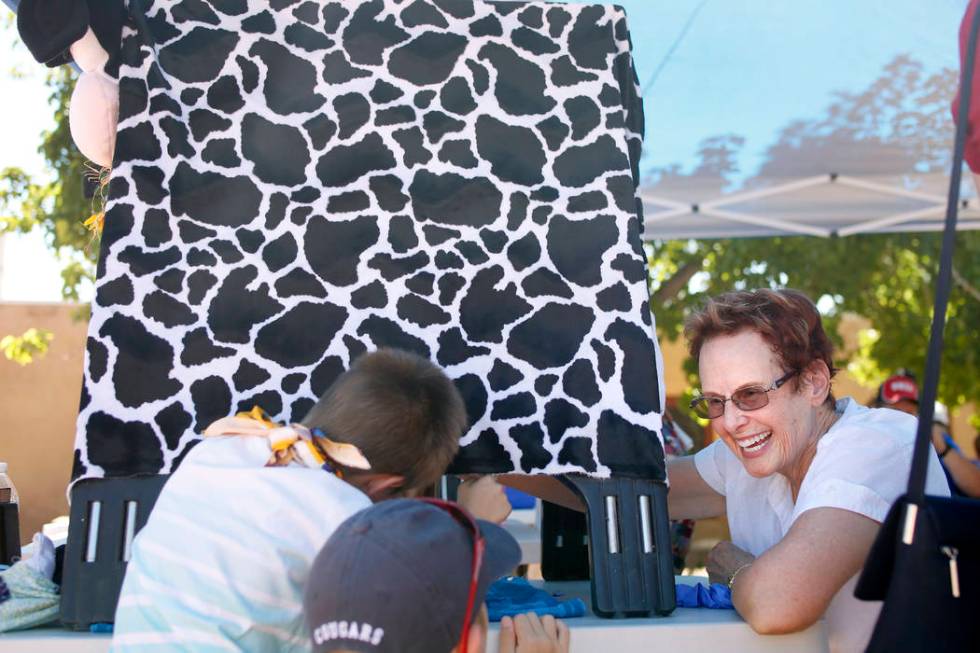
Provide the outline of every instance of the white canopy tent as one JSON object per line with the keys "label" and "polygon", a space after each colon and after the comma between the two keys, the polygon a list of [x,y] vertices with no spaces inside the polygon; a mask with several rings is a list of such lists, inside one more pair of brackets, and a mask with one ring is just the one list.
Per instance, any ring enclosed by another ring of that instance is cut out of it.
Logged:
{"label": "white canopy tent", "polygon": [[[946,207],[945,194],[906,190],[900,181],[883,181],[829,173],[800,179],[757,189],[725,194],[703,201],[698,200],[685,204],[648,188],[641,190],[645,214],[645,233],[648,238],[671,239],[803,235],[826,237],[872,233],[942,231]],[[958,230],[980,229],[980,211],[974,198],[962,201]]]}

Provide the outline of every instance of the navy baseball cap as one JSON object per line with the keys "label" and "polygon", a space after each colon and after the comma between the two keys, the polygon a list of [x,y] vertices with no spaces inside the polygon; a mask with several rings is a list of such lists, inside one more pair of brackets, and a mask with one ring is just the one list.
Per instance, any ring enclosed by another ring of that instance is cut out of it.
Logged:
{"label": "navy baseball cap", "polygon": [[[422,499],[398,499],[383,501],[352,516],[340,525],[320,551],[312,566],[303,604],[314,650],[318,653],[340,650],[368,653],[449,653],[459,642],[463,629],[475,550],[473,533],[453,514]],[[476,584],[474,615],[484,601],[489,584],[520,564],[520,545],[501,527],[482,520],[474,520],[486,545]]]}

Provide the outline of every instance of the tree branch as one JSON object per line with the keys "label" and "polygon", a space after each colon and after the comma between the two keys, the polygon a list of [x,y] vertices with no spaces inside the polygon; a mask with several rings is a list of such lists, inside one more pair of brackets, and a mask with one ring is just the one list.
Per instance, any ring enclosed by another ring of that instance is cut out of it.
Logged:
{"label": "tree branch", "polygon": [[661,305],[673,300],[688,283],[694,275],[703,268],[704,259],[698,259],[690,261],[684,265],[654,293],[652,299],[655,305]]}
{"label": "tree branch", "polygon": [[958,285],[974,298],[978,301],[980,301],[980,290],[972,286],[953,266],[952,271],[952,276],[957,285]]}

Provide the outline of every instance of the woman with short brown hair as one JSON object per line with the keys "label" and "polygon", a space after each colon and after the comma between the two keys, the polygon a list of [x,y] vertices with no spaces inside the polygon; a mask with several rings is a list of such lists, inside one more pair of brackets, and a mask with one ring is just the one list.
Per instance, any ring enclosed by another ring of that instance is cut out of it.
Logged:
{"label": "woman with short brown hair", "polygon": [[[701,387],[691,406],[708,420],[720,439],[694,455],[669,462],[670,517],[701,519],[727,514],[733,541],[719,543],[708,557],[711,580],[728,583],[736,610],[760,633],[785,633],[803,630],[826,616],[831,651],[864,651],[881,604],[860,602],[853,597],[853,585],[890,505],[904,490],[910,467],[915,433],[915,418],[891,409],[867,409],[847,397],[836,402],[831,391],[833,347],[813,302],[799,291],[766,289],[731,292],[712,299],[687,321],[685,331],[692,355],[698,363]],[[931,455],[927,493],[948,496],[949,490],[935,454]]]}

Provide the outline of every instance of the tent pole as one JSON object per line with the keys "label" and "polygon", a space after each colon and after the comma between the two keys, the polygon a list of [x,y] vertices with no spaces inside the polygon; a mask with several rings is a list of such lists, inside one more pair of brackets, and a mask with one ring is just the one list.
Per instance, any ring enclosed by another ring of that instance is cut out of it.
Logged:
{"label": "tent pole", "polygon": [[739,212],[735,212],[712,208],[707,208],[703,204],[700,210],[701,214],[726,220],[769,227],[783,231],[792,232],[803,235],[808,235],[827,238],[833,234],[831,230],[803,224],[789,223],[776,219]]}
{"label": "tent pole", "polygon": [[828,175],[819,175],[758,190],[737,193],[708,202],[700,203],[702,211],[775,195],[828,183],[829,179]]}
{"label": "tent pole", "polygon": [[656,213],[652,215],[647,215],[644,221],[647,224],[654,224],[660,221],[693,213],[692,208],[688,206],[686,207],[678,208]]}
{"label": "tent pole", "polygon": [[941,205],[936,205],[880,218],[842,228],[838,231],[838,235],[842,237],[863,233],[868,233],[878,228],[909,221],[919,218],[934,216],[937,212],[942,213],[946,208]]}
{"label": "tent pole", "polygon": [[642,201],[674,209],[689,209],[690,205],[685,203],[659,196],[649,192],[641,190],[640,197]]}
{"label": "tent pole", "polygon": [[937,204],[945,212],[945,197],[898,188],[893,187],[848,176],[838,176],[835,182],[846,186],[868,190],[890,195],[910,198]]}

